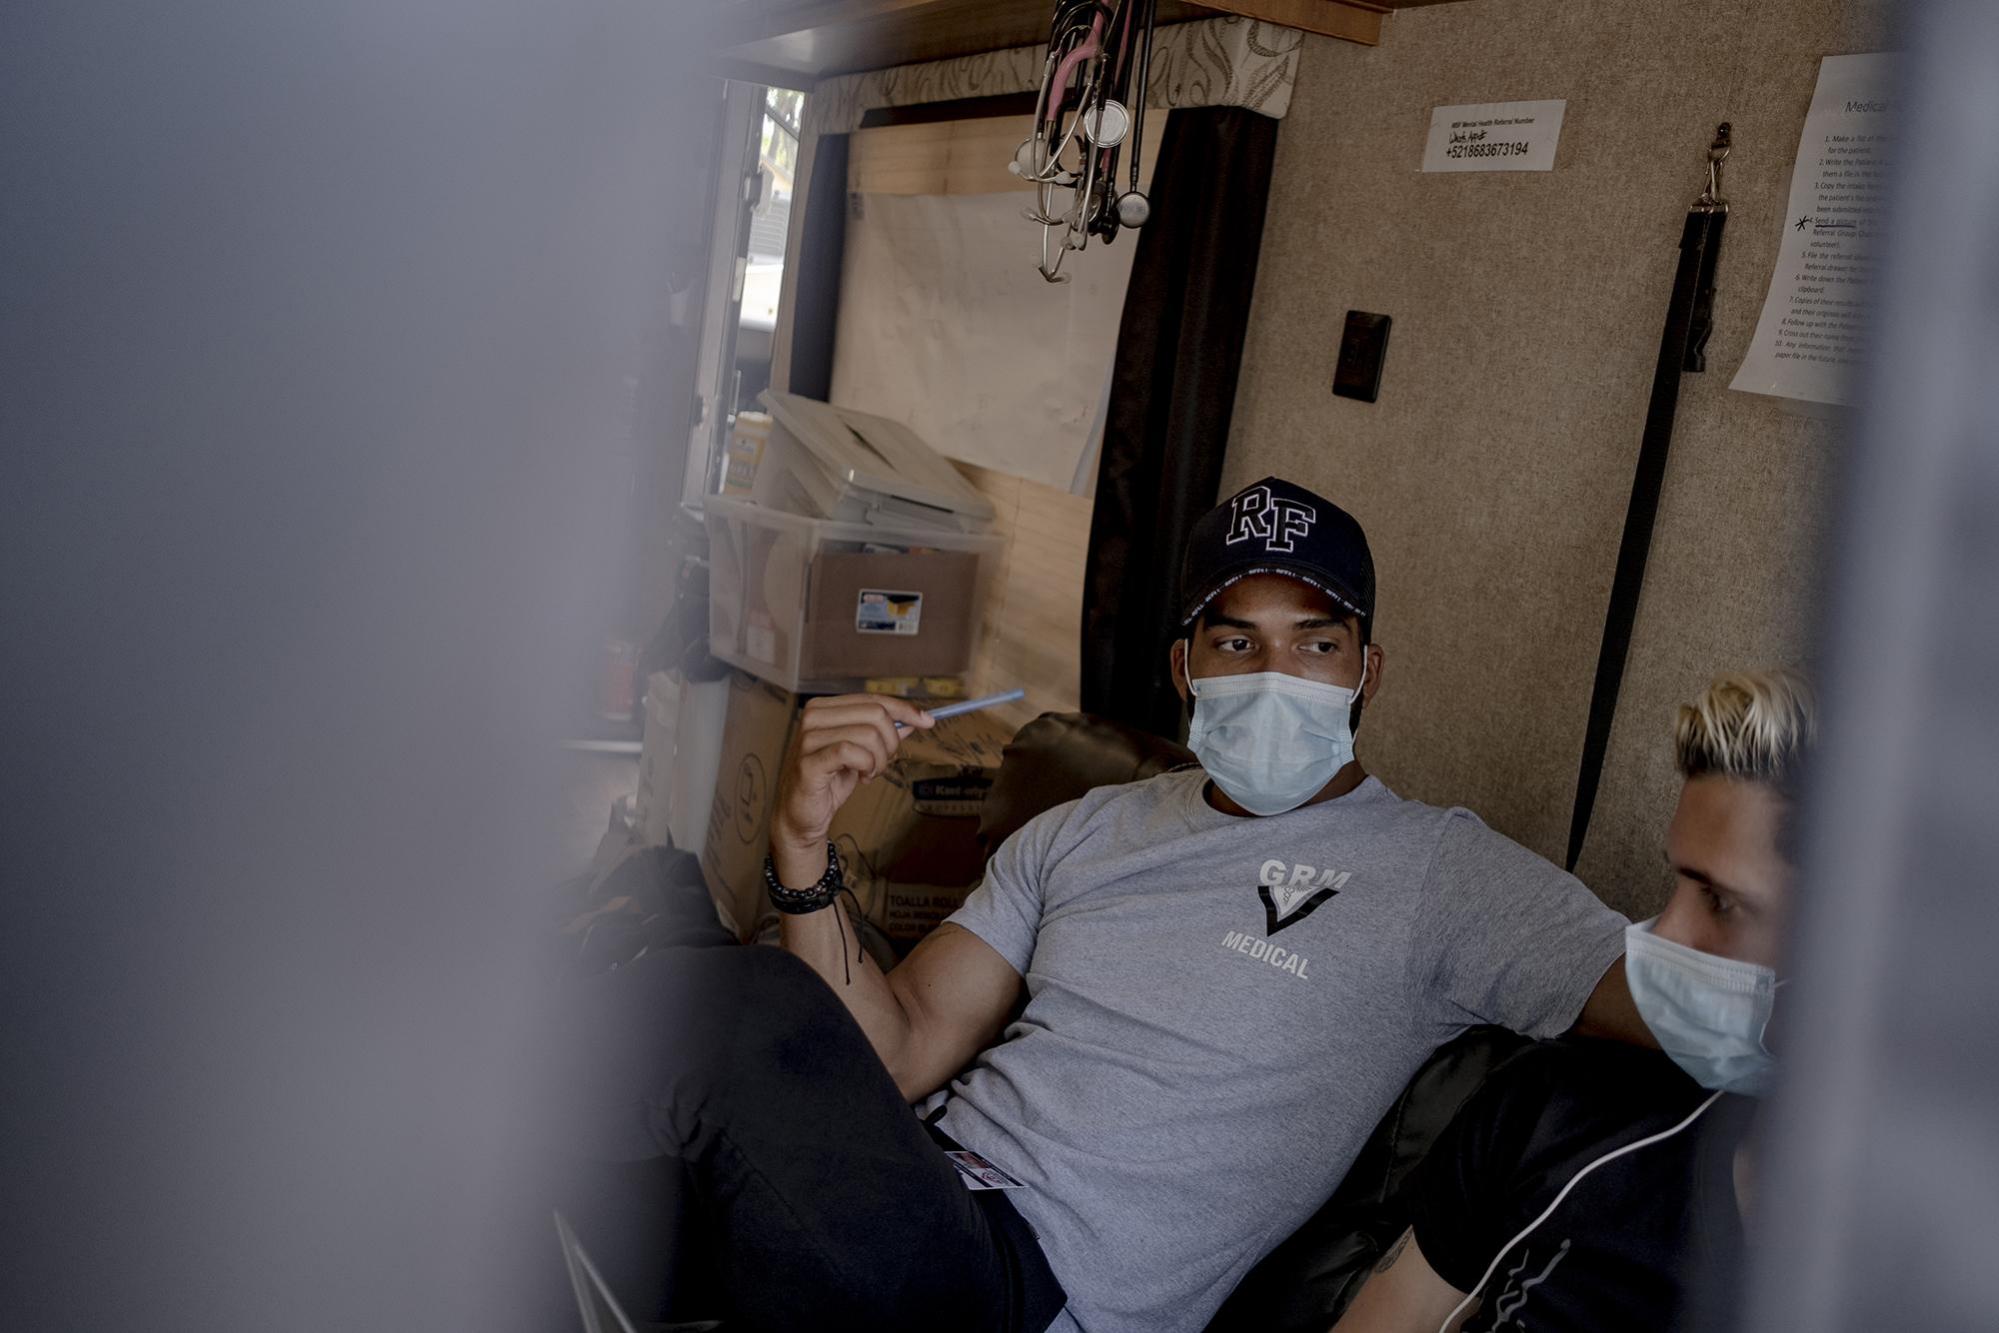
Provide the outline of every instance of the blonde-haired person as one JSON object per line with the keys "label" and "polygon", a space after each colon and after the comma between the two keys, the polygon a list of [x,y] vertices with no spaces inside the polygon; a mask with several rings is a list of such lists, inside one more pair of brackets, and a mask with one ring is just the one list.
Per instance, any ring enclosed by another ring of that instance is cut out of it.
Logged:
{"label": "blonde-haired person", "polygon": [[1694,1274],[1725,1280],[1740,1253],[1749,1177],[1747,1145],[1773,1063],[1763,1039],[1771,1016],[1792,877],[1787,833],[1798,780],[1816,729],[1811,688],[1795,671],[1771,670],[1725,674],[1679,711],[1673,742],[1683,785],[1665,843],[1676,886],[1662,914],[1627,932],[1627,970],[1634,999],[1661,1051],[1573,1037],[1535,1045],[1506,1063],[1472,1098],[1426,1160],[1414,1189],[1411,1224],[1336,1326],[1335,1333],[1483,1333],[1487,1330],[1669,1330],[1681,1324]]}

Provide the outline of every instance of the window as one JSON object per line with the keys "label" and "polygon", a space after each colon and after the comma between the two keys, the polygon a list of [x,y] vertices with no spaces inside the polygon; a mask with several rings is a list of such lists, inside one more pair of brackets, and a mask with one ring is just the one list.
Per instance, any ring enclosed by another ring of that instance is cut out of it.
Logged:
{"label": "window", "polygon": [[781,286],[799,150],[800,121],[804,106],[804,94],[793,89],[765,88],[757,164],[763,179],[758,203],[751,214],[737,348],[737,368],[741,373],[735,406],[738,410],[755,407],[757,395],[768,386],[772,343]]}

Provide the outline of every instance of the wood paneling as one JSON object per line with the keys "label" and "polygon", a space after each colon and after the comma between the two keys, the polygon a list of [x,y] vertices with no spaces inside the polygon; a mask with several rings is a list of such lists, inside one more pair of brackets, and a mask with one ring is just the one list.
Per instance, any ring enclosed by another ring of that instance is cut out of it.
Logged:
{"label": "wood paneling", "polygon": [[[906,195],[958,195],[1030,190],[1034,187],[1006,169],[1021,141],[1031,133],[1031,115],[878,127],[856,131],[850,138],[848,189],[855,192]],[[1147,132],[1141,146],[1140,179],[1149,183],[1163,133],[1164,111],[1152,111],[1146,118]]]}
{"label": "wood paneling", "polygon": [[1210,8],[1365,45],[1376,45],[1380,42],[1384,6],[1343,0],[1206,0]]}
{"label": "wood paneling", "polygon": [[[749,16],[727,31],[716,67],[729,75],[801,89],[827,76],[1047,43],[1053,6],[1048,0],[771,0],[749,0]],[[1201,4],[1159,0],[1157,22],[1163,26],[1229,12],[1367,45],[1380,42],[1384,13],[1466,0],[1206,0]]]}
{"label": "wood paneling", "polygon": [[[1047,44],[1053,8],[1052,0],[839,0],[835,3],[760,5],[758,14],[735,32],[727,57],[773,70],[797,72],[814,78],[1026,46]],[[1161,25],[1214,16],[1210,9],[1173,0],[1159,0],[1158,21]]]}
{"label": "wood paneling", "polygon": [[1074,711],[1079,707],[1081,606],[1093,499],[968,464],[957,465],[997,509],[994,529],[1009,540],[986,602],[984,637],[967,686],[977,695],[1022,687],[1028,698],[999,712],[1017,726],[1046,711]]}
{"label": "wood paneling", "polygon": [[980,194],[1032,187],[1006,169],[1019,143],[1031,133],[1032,116],[889,126],[859,130],[850,137],[848,188],[853,192],[904,195]]}

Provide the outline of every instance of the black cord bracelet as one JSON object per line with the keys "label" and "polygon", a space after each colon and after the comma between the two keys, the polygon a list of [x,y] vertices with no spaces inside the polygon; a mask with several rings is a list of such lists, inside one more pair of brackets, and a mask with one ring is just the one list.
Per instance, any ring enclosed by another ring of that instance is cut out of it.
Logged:
{"label": "black cord bracelet", "polygon": [[[829,840],[827,847],[827,870],[811,889],[797,890],[786,888],[777,879],[773,858],[767,853],[764,863],[765,888],[774,907],[781,913],[795,916],[813,913],[835,904],[843,892],[853,902],[856,915],[856,962],[866,957],[860,938],[859,903],[845,881],[843,862],[836,845]],[[836,914],[836,923],[841,931],[843,975],[846,984],[852,984],[851,968],[846,959],[844,914]]]}
{"label": "black cord bracelet", "polygon": [[787,888],[778,881],[772,857],[767,854],[764,863],[765,887],[773,905],[780,913],[800,915],[817,911],[833,904],[845,887],[844,866],[836,845],[829,841],[827,845],[827,869],[817,883],[809,889],[797,890]]}

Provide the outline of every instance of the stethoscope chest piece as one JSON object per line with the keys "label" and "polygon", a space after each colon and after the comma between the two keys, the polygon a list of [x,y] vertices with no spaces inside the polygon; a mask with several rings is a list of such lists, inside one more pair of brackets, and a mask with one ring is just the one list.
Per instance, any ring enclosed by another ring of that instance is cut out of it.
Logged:
{"label": "stethoscope chest piece", "polygon": [[1122,104],[1114,100],[1106,100],[1101,106],[1087,108],[1082,115],[1082,129],[1086,139],[1100,147],[1110,147],[1121,143],[1129,132],[1131,121],[1130,114]]}

